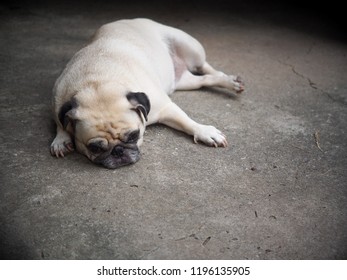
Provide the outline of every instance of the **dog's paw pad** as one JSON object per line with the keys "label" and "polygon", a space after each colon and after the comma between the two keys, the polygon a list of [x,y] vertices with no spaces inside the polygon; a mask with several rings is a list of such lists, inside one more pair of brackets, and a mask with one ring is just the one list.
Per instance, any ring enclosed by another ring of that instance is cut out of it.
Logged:
{"label": "dog's paw pad", "polygon": [[196,143],[199,141],[204,143],[209,146],[216,147],[227,147],[228,144],[225,136],[222,132],[215,128],[216,127],[210,126],[200,125],[198,130],[194,135],[194,142]]}
{"label": "dog's paw pad", "polygon": [[234,90],[239,94],[243,92],[245,88],[244,85],[244,83],[241,77],[239,76],[237,76],[233,78],[234,86]]}

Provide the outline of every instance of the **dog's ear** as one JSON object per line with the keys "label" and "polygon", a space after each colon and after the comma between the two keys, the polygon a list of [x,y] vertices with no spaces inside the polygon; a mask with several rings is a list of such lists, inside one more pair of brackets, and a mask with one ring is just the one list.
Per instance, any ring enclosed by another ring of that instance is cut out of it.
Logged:
{"label": "dog's ear", "polygon": [[129,102],[133,105],[135,110],[140,114],[141,113],[145,119],[147,121],[148,121],[148,117],[147,117],[150,111],[151,107],[150,101],[149,100],[146,94],[142,92],[131,92],[127,94],[127,98]]}
{"label": "dog's ear", "polygon": [[74,125],[76,117],[76,113],[77,103],[75,99],[73,97],[71,100],[66,102],[61,106],[58,117],[60,122],[64,128],[65,130],[70,122],[73,128],[74,126]]}

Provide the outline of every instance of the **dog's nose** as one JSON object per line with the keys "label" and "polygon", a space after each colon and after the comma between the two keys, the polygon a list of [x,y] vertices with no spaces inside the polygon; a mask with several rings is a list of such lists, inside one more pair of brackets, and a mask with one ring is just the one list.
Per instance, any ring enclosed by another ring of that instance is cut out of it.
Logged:
{"label": "dog's nose", "polygon": [[115,146],[112,151],[112,155],[117,156],[118,156],[118,157],[123,155],[124,151],[124,147],[117,145],[119,146]]}

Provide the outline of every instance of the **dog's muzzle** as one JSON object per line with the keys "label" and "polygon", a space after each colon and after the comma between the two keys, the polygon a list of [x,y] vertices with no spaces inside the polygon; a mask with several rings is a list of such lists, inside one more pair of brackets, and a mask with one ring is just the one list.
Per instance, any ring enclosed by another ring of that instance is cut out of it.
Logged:
{"label": "dog's muzzle", "polygon": [[130,164],[137,162],[140,158],[140,152],[137,146],[136,145],[128,146],[117,145],[112,149],[111,153],[104,154],[100,155],[93,160],[94,163],[102,165],[107,168],[112,169],[113,169]]}

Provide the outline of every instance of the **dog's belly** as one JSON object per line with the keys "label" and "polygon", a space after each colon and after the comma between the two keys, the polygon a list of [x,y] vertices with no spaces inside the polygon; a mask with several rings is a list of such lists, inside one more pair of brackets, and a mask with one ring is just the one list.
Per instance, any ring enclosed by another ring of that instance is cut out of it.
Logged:
{"label": "dog's belly", "polygon": [[174,69],[175,79],[174,78],[175,84],[179,81],[182,76],[182,75],[187,69],[187,67],[185,61],[174,52],[171,52],[171,58],[174,65]]}

